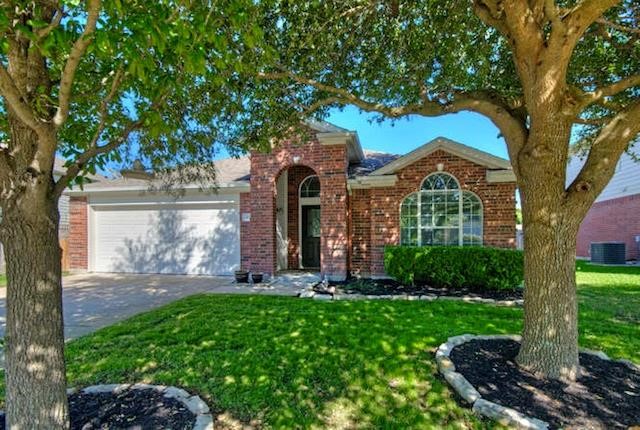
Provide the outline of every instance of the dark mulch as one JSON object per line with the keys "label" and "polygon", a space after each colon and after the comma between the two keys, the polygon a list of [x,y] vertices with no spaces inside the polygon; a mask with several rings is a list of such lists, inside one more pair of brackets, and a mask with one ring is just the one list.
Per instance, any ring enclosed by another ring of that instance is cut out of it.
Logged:
{"label": "dark mulch", "polygon": [[427,285],[404,285],[392,279],[370,279],[363,278],[349,280],[345,282],[335,284],[338,291],[348,294],[383,295],[399,295],[403,294],[412,295],[425,295],[450,296],[460,297],[465,296],[499,300],[514,300],[523,298],[523,290],[519,288],[512,290],[493,290],[477,288],[438,288]]}
{"label": "dark mulch", "polygon": [[[137,389],[135,390],[124,390],[116,394],[110,393],[101,393],[91,394],[77,393],[69,396],[71,430],[142,429],[158,429],[189,430],[193,428],[196,417],[179,400],[164,397],[161,392],[151,389]],[[4,413],[0,422],[0,429],[5,430]]]}
{"label": "dark mulch", "polygon": [[554,427],[561,427],[569,429],[627,429],[631,426],[640,425],[640,372],[623,363],[604,360],[589,354],[580,354],[581,373],[576,383],[570,385],[557,381],[541,378],[518,368],[514,360],[519,348],[519,343],[511,340],[475,340],[454,348],[450,357],[456,368],[480,393],[485,399],[514,409],[529,416],[535,417],[548,422]]}

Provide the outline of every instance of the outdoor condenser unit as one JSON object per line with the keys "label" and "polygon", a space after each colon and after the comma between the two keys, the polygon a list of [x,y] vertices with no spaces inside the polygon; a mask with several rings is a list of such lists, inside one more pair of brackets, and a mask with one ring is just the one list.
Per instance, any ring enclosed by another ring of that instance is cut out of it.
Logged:
{"label": "outdoor condenser unit", "polygon": [[624,242],[595,242],[591,244],[591,262],[599,264],[625,264],[625,259],[626,251]]}

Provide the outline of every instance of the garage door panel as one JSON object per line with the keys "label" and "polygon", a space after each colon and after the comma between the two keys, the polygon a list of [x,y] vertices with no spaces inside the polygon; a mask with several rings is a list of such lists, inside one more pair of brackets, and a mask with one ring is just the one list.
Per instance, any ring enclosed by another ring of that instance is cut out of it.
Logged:
{"label": "garage door panel", "polygon": [[101,272],[111,272],[197,274],[230,274],[238,267],[240,258],[239,246],[238,209],[233,206],[180,207],[176,206],[162,207],[153,206],[95,209],[95,248],[94,270]]}

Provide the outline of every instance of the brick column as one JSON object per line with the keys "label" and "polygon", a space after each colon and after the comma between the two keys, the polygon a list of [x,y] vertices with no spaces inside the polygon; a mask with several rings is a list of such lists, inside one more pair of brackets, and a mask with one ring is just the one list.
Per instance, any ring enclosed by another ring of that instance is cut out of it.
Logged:
{"label": "brick column", "polygon": [[75,270],[80,271],[88,269],[88,220],[87,197],[70,197],[69,204],[69,234],[68,238],[69,244],[69,266],[70,270]]}

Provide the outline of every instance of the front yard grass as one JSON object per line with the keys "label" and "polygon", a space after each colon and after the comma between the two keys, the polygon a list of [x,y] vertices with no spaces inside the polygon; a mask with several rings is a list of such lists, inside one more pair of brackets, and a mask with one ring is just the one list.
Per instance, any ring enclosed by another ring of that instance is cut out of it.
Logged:
{"label": "front yard grass", "polygon": [[[144,382],[180,386],[199,394],[218,412],[226,412],[229,420],[258,421],[259,426],[275,428],[487,428],[495,425],[475,418],[468,409],[458,406],[445,382],[438,377],[433,355],[434,349],[450,336],[465,333],[518,333],[521,328],[521,310],[449,301],[421,302],[403,301],[323,302],[279,297],[198,295],[131,319],[70,343],[67,348],[69,385],[80,386],[102,383]],[[640,268],[600,268],[579,262],[577,267],[580,301],[581,345],[640,362]]]}
{"label": "front yard grass", "polygon": [[0,287],[6,286],[6,275],[4,274],[0,274]]}

